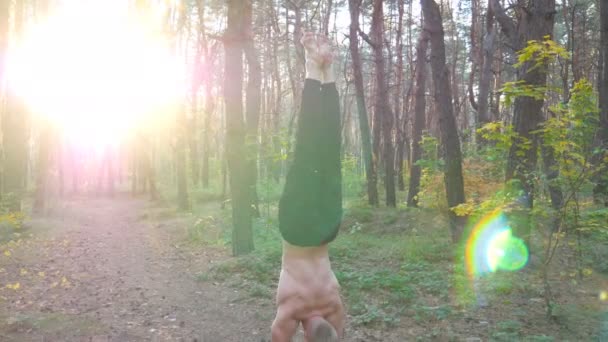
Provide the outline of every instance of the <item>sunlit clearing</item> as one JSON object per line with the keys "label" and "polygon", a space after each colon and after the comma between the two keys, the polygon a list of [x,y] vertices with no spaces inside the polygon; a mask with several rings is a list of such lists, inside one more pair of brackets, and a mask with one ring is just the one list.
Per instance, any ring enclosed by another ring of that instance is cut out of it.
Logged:
{"label": "sunlit clearing", "polygon": [[13,47],[9,60],[9,87],[16,95],[24,100],[35,116],[48,119],[60,129],[75,144],[94,146],[119,142],[163,109],[175,102],[183,92],[183,68],[177,57],[172,54],[169,42],[162,35],[161,22],[150,17],[135,16],[127,10],[127,1],[67,1],[45,21],[31,27]]}
{"label": "sunlit clearing", "polygon": [[505,215],[499,209],[485,217],[476,224],[467,241],[465,253],[467,272],[471,278],[499,270],[514,271],[518,270],[524,267],[528,260],[528,250],[524,242],[520,239],[513,236]]}
{"label": "sunlit clearing", "polygon": [[600,301],[604,302],[607,301],[608,301],[608,291],[601,291],[599,297]]}

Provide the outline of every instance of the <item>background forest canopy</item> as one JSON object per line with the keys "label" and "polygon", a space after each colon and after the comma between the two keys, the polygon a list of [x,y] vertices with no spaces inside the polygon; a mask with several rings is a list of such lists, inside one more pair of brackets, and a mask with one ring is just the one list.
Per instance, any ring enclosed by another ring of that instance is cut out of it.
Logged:
{"label": "background forest canopy", "polygon": [[[507,219],[513,245],[500,245],[501,253],[515,245],[511,259],[494,261],[491,266],[519,270],[530,258],[539,258],[546,269],[563,240],[576,236],[577,268],[583,274],[582,238],[607,241],[608,197],[608,57],[608,10],[602,0],[483,1],[479,0],[379,0],[143,1],[14,0],[0,2],[0,63],[2,130],[2,207],[4,220],[12,222],[24,208],[28,193],[33,194],[33,211],[42,214],[53,209],[53,198],[71,193],[111,194],[123,188],[188,210],[200,203],[220,200],[232,207],[231,245],[235,256],[254,251],[255,220],[273,220],[290,158],[305,71],[304,51],[299,39],[305,30],[327,34],[335,45],[337,84],[341,97],[342,121],[343,186],[348,218],[353,208],[406,207],[436,210],[446,217],[452,242],[465,244],[475,223],[499,212]],[[548,272],[544,272],[548,311],[552,302]]]}

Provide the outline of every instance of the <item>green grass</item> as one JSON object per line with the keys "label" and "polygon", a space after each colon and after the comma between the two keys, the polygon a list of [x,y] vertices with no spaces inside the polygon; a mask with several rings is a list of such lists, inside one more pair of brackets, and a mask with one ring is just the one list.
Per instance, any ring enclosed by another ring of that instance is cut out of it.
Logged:
{"label": "green grass", "polygon": [[[374,231],[378,226],[383,227],[389,222],[393,224],[399,222],[404,214],[410,216],[412,221],[427,220],[415,215],[426,215],[425,211],[417,211],[371,208],[356,202],[355,206],[347,207],[342,230],[338,237],[330,246],[330,254],[334,271],[341,285],[349,311],[355,325],[376,325],[391,326],[399,322],[402,316],[427,316],[437,320],[447,319],[453,311],[449,305],[436,307],[435,300],[446,301],[453,281],[445,262],[450,259],[448,234],[442,229],[434,229],[423,234],[395,225],[381,236]],[[245,294],[251,298],[271,298],[278,279],[281,255],[281,239],[275,220],[257,219],[253,225],[255,250],[251,255],[230,259],[214,266],[207,272],[198,276],[200,281],[221,281],[234,287],[245,289]],[[224,217],[213,221],[229,223],[229,211],[215,214]],[[227,245],[230,238],[229,229],[223,227]],[[355,222],[361,229],[351,229]]]}

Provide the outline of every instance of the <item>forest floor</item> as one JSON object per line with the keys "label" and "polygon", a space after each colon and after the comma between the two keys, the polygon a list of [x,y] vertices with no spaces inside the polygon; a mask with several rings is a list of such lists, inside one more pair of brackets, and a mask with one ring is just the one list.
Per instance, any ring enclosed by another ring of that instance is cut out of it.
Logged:
{"label": "forest floor", "polygon": [[[273,300],[280,259],[280,244],[272,222],[261,219],[256,221],[256,253],[242,258],[230,258],[228,212],[216,202],[206,203],[190,215],[140,199],[119,196],[111,199],[74,198],[55,202],[43,217],[27,219],[25,227],[10,236],[0,237],[0,341],[267,341],[274,312]],[[345,341],[595,341],[608,329],[607,305],[598,296],[601,290],[608,290],[607,278],[593,272],[577,283],[571,274],[570,254],[555,262],[567,272],[556,271],[552,282],[559,304],[551,321],[546,318],[541,283],[534,271],[495,275],[484,283],[488,305],[479,307],[466,304],[466,295],[452,262],[447,232],[441,219],[431,211],[353,209],[347,211],[342,233],[332,248],[332,258],[349,312]]]}

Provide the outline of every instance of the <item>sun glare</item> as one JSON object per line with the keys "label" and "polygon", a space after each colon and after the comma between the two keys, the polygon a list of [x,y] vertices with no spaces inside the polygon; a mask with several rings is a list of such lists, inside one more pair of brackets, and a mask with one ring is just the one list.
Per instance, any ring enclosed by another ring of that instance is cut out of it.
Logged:
{"label": "sun glare", "polygon": [[129,12],[124,1],[68,1],[45,21],[31,27],[12,48],[8,63],[9,86],[14,93],[25,101],[33,114],[40,118],[46,118],[59,127],[64,134],[75,143],[86,145],[113,144],[125,138],[136,128],[145,124],[148,119],[175,103],[183,93],[183,65],[173,53],[168,40],[163,37],[161,22],[140,15],[136,16]]}

